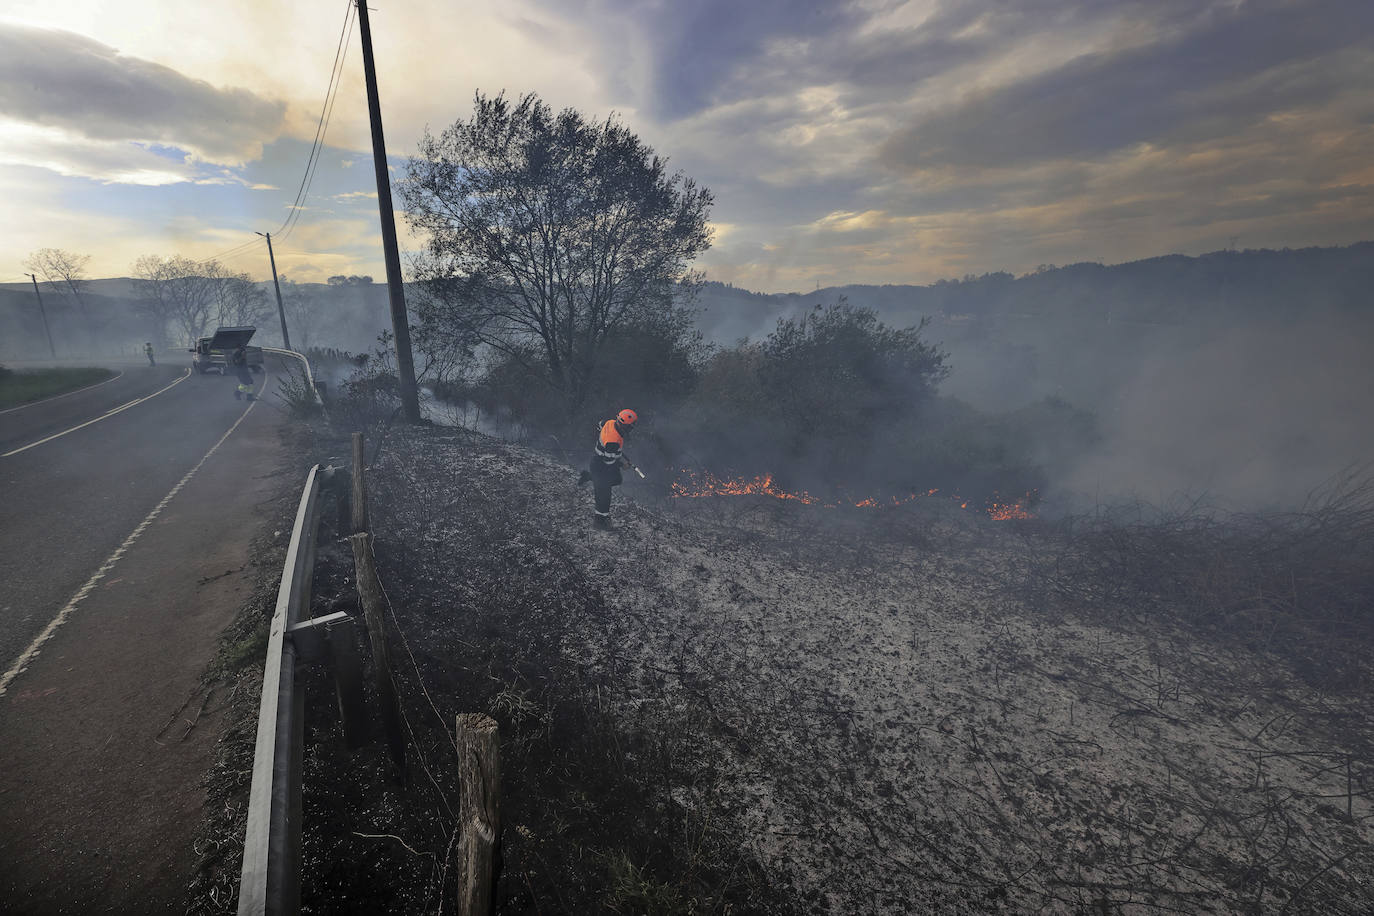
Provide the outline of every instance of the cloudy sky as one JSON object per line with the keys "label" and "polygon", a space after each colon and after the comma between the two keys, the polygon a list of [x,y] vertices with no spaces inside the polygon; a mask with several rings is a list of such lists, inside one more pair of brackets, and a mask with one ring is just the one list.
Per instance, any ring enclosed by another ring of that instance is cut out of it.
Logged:
{"label": "cloudy sky", "polygon": [[[922,283],[961,274],[1214,249],[1342,244],[1374,237],[1374,8],[1370,0],[829,0],[374,0],[371,15],[390,163],[400,168],[427,124],[436,131],[469,114],[473,92],[537,93],[555,107],[572,106],[597,119],[613,111],[675,166],[715,191],[716,244],[700,263],[710,278],[769,292],[848,283]],[[345,0],[242,0],[234,5],[158,0],[0,0],[0,282],[21,279],[23,257],[40,246],[91,254],[94,276],[124,276],[140,254],[224,256],[231,267],[264,279],[271,274],[253,231],[274,231],[280,271],[301,282],[343,272],[384,276],[357,30],[348,39],[341,86],[305,208],[289,232],[283,228],[302,180],[349,6]],[[419,247],[401,225],[402,246]]]}

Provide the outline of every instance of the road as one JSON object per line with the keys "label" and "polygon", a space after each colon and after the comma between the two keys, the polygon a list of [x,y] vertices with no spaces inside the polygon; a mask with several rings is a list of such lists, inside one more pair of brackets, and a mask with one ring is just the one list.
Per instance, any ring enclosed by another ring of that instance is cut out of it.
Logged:
{"label": "road", "polygon": [[[167,740],[161,729],[196,688],[222,630],[247,597],[249,541],[277,519],[282,415],[269,398],[250,403],[234,400],[234,379],[193,374],[184,360],[178,366],[111,365],[122,373],[111,382],[0,415],[0,768],[0,911],[30,913],[159,912],[178,909],[189,875],[191,831],[200,818],[200,783],[207,771],[215,737],[213,722],[185,740]],[[274,364],[258,384],[271,390]]]}

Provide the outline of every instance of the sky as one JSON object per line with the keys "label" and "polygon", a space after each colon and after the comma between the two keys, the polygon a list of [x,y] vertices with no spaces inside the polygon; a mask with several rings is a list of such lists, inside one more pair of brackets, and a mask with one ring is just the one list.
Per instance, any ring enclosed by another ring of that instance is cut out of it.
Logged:
{"label": "sky", "polygon": [[[537,94],[555,108],[572,107],[597,120],[614,113],[671,164],[714,192],[714,245],[696,264],[711,279],[768,293],[856,283],[920,283],[995,270],[1023,273],[1043,264],[1120,261],[1221,249],[1345,244],[1374,237],[1374,4],[1366,0],[872,0],[817,2],[798,0],[377,0],[369,7],[391,175],[397,178],[427,127],[436,133],[471,113],[473,93]],[[279,272],[300,283],[355,273],[385,278],[358,32],[344,0],[215,4],[165,0],[0,0],[0,282],[23,280],[24,257],[44,246],[90,255],[91,276],[127,276],[140,255],[215,257],[259,280],[272,276],[258,232],[273,232]],[[304,208],[287,226],[316,135],[341,36],[347,38],[340,85]],[[402,250],[421,247],[397,212]]]}

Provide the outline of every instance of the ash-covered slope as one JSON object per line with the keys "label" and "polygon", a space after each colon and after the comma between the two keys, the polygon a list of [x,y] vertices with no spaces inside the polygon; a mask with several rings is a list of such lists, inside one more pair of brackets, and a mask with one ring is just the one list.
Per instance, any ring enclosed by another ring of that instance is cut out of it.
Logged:
{"label": "ash-covered slope", "polygon": [[1053,533],[1033,523],[997,523],[931,500],[889,510],[829,510],[768,499],[655,500],[632,479],[617,492],[614,531],[591,529],[591,493],[576,488],[576,471],[533,451],[451,429],[393,432],[372,474],[377,552],[416,666],[402,681],[418,721],[481,708],[501,721],[508,797],[502,912],[572,911],[695,911],[873,913],[1027,911],[1180,912],[1369,912],[1374,906],[1373,808],[1365,795],[1371,727],[1361,698],[1321,693],[1294,678],[1276,658],[1211,646],[1162,622],[1136,626],[1120,607],[1095,607],[1093,582],[1048,582],[1060,553]]}

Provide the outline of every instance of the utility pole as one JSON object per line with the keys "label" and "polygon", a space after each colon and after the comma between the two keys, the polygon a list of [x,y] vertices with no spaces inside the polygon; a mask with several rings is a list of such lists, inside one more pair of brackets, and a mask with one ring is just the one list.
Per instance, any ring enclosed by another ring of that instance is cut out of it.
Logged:
{"label": "utility pole", "polygon": [[272,247],[270,233],[257,232],[257,234],[266,238],[269,251],[269,258],[272,270],[272,274],[278,307],[284,349],[291,349],[278,277]]}
{"label": "utility pole", "polygon": [[400,392],[404,414],[410,422],[417,423],[421,420],[411,346],[407,313],[398,250],[390,185],[366,0],[356,0],[359,21],[378,195],[378,199],[391,313],[397,357]]}
{"label": "utility pole", "polygon": [[42,321],[49,345],[52,358],[56,359],[55,349],[46,316],[35,274],[29,274],[32,281]]}

